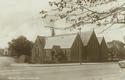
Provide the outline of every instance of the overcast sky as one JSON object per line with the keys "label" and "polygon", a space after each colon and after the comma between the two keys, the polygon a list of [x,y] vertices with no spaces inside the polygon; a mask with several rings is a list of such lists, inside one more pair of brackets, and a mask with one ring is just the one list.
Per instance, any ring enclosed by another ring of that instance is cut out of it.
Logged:
{"label": "overcast sky", "polygon": [[[37,35],[48,35],[50,34],[50,30],[48,29],[44,29],[44,28],[40,21],[40,16],[39,12],[43,9],[47,9],[48,7],[48,1],[50,0],[0,0],[0,48],[3,48],[8,46],[8,42],[12,40],[12,39],[17,37],[21,35],[23,35],[27,37],[28,39],[33,41],[35,40]],[[121,31],[122,30],[117,30],[116,32],[114,31],[113,33],[109,33],[109,37],[108,35],[107,40],[118,39],[122,40],[123,42],[123,36],[122,38],[121,35],[122,34],[122,37],[124,33],[121,33]],[[119,35],[120,37],[118,37]],[[115,34],[117,35],[114,35]]]}
{"label": "overcast sky", "polygon": [[0,48],[8,47],[7,46],[8,41],[10,41],[14,38],[18,37],[20,35],[24,35],[29,39],[34,41],[37,35],[44,35],[48,33],[47,29],[46,32],[41,24],[40,19],[40,13],[39,15],[40,10],[45,9],[46,9],[48,5],[48,1],[50,0],[0,0]]}

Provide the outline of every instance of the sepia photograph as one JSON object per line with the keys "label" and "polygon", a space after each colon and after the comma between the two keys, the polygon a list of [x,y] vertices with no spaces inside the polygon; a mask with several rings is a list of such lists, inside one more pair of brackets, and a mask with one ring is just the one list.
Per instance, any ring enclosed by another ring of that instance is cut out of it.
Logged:
{"label": "sepia photograph", "polygon": [[125,0],[0,0],[0,80],[125,80]]}

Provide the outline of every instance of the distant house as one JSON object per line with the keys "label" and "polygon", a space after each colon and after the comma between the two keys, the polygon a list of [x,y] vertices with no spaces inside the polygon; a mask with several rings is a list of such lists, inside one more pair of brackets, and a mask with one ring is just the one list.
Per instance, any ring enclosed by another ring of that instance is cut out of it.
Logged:
{"label": "distant house", "polygon": [[32,59],[34,62],[43,63],[55,63],[70,62],[79,62],[79,60],[82,60],[82,56],[84,55],[84,47],[82,43],[82,40],[81,40],[79,35],[75,33],[73,34],[58,35],[56,36],[50,37],[46,37],[38,36],[36,40],[34,47],[33,45],[32,54]]}
{"label": "distant house", "polygon": [[3,56],[4,54],[4,49],[0,49],[0,56]]}
{"label": "distant house", "polygon": [[99,43],[94,30],[92,31],[83,32],[81,33],[81,37],[84,47],[85,45],[85,53],[86,53],[84,57],[84,61],[85,60],[88,62],[99,62],[100,60],[100,48]]}
{"label": "distant house", "polygon": [[0,49],[0,56],[9,56],[9,53],[8,48],[3,48],[5,49]]}
{"label": "distant house", "polygon": [[100,51],[101,55],[100,53],[101,57],[100,55],[101,61],[107,61],[108,59],[108,48],[105,40],[104,37],[98,37],[98,39],[100,47]]}
{"label": "distant house", "polygon": [[9,56],[9,52],[7,47],[6,49],[5,47],[3,55],[5,56]]}

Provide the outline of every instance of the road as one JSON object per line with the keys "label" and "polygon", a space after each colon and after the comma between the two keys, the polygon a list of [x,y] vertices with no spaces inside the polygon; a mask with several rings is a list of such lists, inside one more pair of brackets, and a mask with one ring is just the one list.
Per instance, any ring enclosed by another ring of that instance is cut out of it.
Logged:
{"label": "road", "polygon": [[60,66],[44,67],[39,66],[37,67],[32,67],[28,66],[26,67],[27,66],[23,67],[21,66],[15,67],[1,67],[0,70],[0,80],[125,80],[125,69],[121,69],[118,65],[117,63],[105,63],[103,64],[85,64],[81,65],[65,66]]}

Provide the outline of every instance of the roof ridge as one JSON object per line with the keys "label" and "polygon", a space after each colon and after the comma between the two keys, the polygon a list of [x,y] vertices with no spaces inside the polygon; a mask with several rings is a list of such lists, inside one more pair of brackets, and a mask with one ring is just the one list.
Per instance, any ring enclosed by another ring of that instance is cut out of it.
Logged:
{"label": "roof ridge", "polygon": [[37,35],[38,39],[40,37],[44,37],[45,38],[47,36],[43,36]]}
{"label": "roof ridge", "polygon": [[57,37],[64,36],[68,36],[78,34],[76,33],[71,33],[67,34],[63,34],[52,36],[48,36],[45,38]]}
{"label": "roof ridge", "polygon": [[[69,33],[67,34],[61,34],[53,36],[43,36],[39,35],[36,37],[43,37],[48,38],[52,37],[65,36],[74,35],[78,33]],[[80,33],[92,32],[93,32],[93,30],[88,31],[82,32]],[[94,31],[94,32],[95,32],[96,31]]]}

